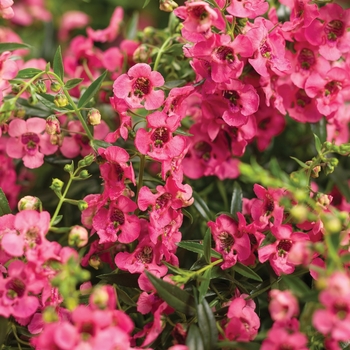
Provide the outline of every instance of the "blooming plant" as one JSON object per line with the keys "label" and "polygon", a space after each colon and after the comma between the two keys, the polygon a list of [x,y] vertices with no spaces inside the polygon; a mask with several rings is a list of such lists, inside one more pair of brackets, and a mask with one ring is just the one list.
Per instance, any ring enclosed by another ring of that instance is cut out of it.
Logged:
{"label": "blooming plant", "polygon": [[[111,10],[101,26],[95,25],[93,15],[72,7],[58,11],[50,1],[0,0],[0,139],[0,350],[11,349],[63,350],[134,349],[209,350],[220,349],[350,349],[350,204],[349,175],[350,137],[350,9],[345,2],[326,0],[186,0],[179,4],[172,0],[145,0],[142,12],[159,4],[159,18],[167,18],[168,24],[160,30],[154,26],[156,15],[139,17],[128,2]],[[35,43],[24,43],[21,36],[47,26],[54,17],[56,27],[51,41],[58,45],[41,57]]]}

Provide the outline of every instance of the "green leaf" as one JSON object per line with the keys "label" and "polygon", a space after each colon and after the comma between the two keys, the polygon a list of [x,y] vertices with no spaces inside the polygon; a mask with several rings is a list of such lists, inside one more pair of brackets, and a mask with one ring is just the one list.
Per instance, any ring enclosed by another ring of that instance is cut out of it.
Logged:
{"label": "green leaf", "polygon": [[204,342],[204,348],[207,350],[215,350],[218,338],[218,332],[214,315],[209,305],[205,299],[197,306],[197,311],[198,325],[200,330],[202,334],[202,338]]}
{"label": "green leaf", "polygon": [[332,174],[330,174],[331,179],[333,180],[336,186],[344,197],[346,198],[347,202],[350,202],[350,189],[348,183],[348,173],[342,168],[338,166]]}
{"label": "green leaf", "polygon": [[35,68],[28,68],[20,70],[17,74],[16,79],[28,79],[32,78],[43,71],[39,69]]}
{"label": "green leaf", "polygon": [[83,107],[87,104],[89,103],[89,102],[94,96],[100,88],[101,85],[107,74],[107,71],[106,71],[98,78],[88,87],[80,98],[77,106],[78,108],[79,109]]}
{"label": "green leaf", "polygon": [[23,43],[0,43],[0,53],[2,53],[6,51],[12,51],[20,49],[29,49],[32,47],[28,45]]}
{"label": "green leaf", "polygon": [[137,288],[138,288],[138,279],[140,275],[141,274],[120,273],[108,273],[110,274],[105,274],[99,275],[96,277],[111,284],[114,284],[126,287]]}
{"label": "green leaf", "polygon": [[237,264],[233,266],[234,271],[235,271],[243,276],[244,276],[257,281],[262,282],[262,281],[261,277],[248,267],[240,263],[235,263]]}
{"label": "green leaf", "polygon": [[207,263],[210,264],[211,260],[211,232],[209,228],[208,228],[205,234],[203,242],[203,249],[204,257]]}
{"label": "green leaf", "polygon": [[304,295],[308,295],[310,293],[310,289],[303,280],[299,278],[301,277],[296,277],[292,275],[283,275],[282,277],[282,281],[293,294],[298,297],[303,298]]}
{"label": "green leaf", "polygon": [[[201,279],[200,286],[198,287],[199,295],[199,302],[205,301],[205,299],[204,299],[209,287],[211,276],[211,269],[209,269],[205,271],[201,277],[200,275],[200,281]],[[198,317],[199,319],[199,314]]]}
{"label": "green leaf", "polygon": [[1,188],[0,189],[0,216],[1,216],[12,213],[11,212],[11,209],[10,209],[8,201],[6,197],[6,196]]}
{"label": "green leaf", "polygon": [[127,39],[132,40],[136,39],[138,23],[139,21],[139,14],[138,12],[134,12],[132,15],[127,27],[126,36]]}
{"label": "green leaf", "polygon": [[125,292],[125,291],[120,288],[117,289],[118,300],[120,300],[126,304],[126,305],[131,306],[136,306],[136,304],[134,300],[130,298],[129,294]]}
{"label": "green leaf", "polygon": [[59,45],[54,56],[53,63],[53,70],[56,75],[63,81],[64,75],[64,70],[62,58],[61,48]]}
{"label": "green leaf", "polygon": [[165,82],[166,83],[162,86],[167,89],[171,89],[176,87],[183,86],[185,83],[186,85],[186,80],[181,79],[177,80],[173,80]]}
{"label": "green leaf", "polygon": [[195,324],[191,324],[186,339],[186,346],[187,346],[189,350],[205,350],[204,343],[203,338],[202,340],[202,335],[198,328]]}
{"label": "green leaf", "polygon": [[[182,241],[177,243],[178,247],[200,254],[204,255],[204,250],[203,245],[197,242],[191,241]],[[212,249],[211,250],[211,256],[219,259],[222,258],[221,254],[216,251]]]}
{"label": "green leaf", "polygon": [[206,221],[211,221],[213,218],[213,216],[207,205],[197,192],[193,191],[194,202],[193,204],[194,206],[201,215]]}
{"label": "green leaf", "polygon": [[235,342],[223,341],[218,343],[218,347],[221,349],[225,349],[244,350],[258,350],[261,348],[261,344],[260,344],[256,342]]}
{"label": "green leaf", "polygon": [[145,272],[148,278],[157,291],[157,293],[160,297],[162,299],[177,311],[185,314],[191,316],[195,315],[195,305],[193,296],[176,286],[156,277],[150,273],[146,269]]}
{"label": "green leaf", "polygon": [[321,142],[322,143],[326,141],[327,141],[327,137],[326,120],[324,116],[319,122],[315,123],[310,123],[310,126],[312,133],[317,135]]}
{"label": "green leaf", "polygon": [[320,155],[322,146],[321,142],[319,138],[316,134],[313,134],[315,139],[315,147],[318,153],[319,153]]}
{"label": "green leaf", "polygon": [[302,168],[309,168],[309,166],[303,162],[301,161],[297,158],[290,156],[290,158],[297,162]]}
{"label": "green leaf", "polygon": [[0,348],[2,348],[2,345],[6,345],[4,343],[7,335],[8,329],[8,322],[9,322],[8,318],[6,318],[2,316],[0,316]]}
{"label": "green leaf", "polygon": [[26,116],[33,116],[38,117],[45,118],[52,114],[52,113],[51,109],[48,109],[45,105],[41,104],[37,104],[33,106],[29,104],[27,100],[22,98],[17,99],[17,104],[21,106],[25,109]]}
{"label": "green leaf", "polygon": [[79,85],[84,79],[80,78],[74,78],[76,79],[71,79],[66,82],[65,84],[65,88],[68,90],[69,90]]}
{"label": "green leaf", "polygon": [[230,209],[230,214],[236,215],[237,212],[242,212],[242,201],[243,195],[242,190],[240,186],[237,181],[235,181],[233,186],[233,190],[232,195]]}
{"label": "green leaf", "polygon": [[163,264],[168,267],[168,269],[172,272],[176,274],[182,275],[187,272],[178,267],[174,266],[169,263],[165,261],[162,261]]}
{"label": "green leaf", "polygon": [[144,8],[149,4],[150,0],[145,0],[144,4],[142,8]]}
{"label": "green leaf", "polygon": [[63,216],[64,215],[57,215],[53,223],[52,222],[52,226],[54,226],[58,224],[62,220]]}
{"label": "green leaf", "polygon": [[96,152],[98,149],[99,148],[107,148],[111,146],[112,146],[112,144],[101,140],[97,140],[93,139],[95,140],[90,141],[90,145]]}
{"label": "green leaf", "polygon": [[[190,212],[183,208],[181,210],[184,215],[185,216],[189,218],[190,222],[190,224],[193,224],[193,217]],[[144,178],[145,180],[145,177]]]}
{"label": "green leaf", "polygon": [[40,94],[36,93],[36,96],[41,103],[48,108],[53,111],[57,111],[62,112],[72,111],[73,113],[73,109],[71,105],[69,104],[64,107],[57,107],[53,101],[54,101],[54,96],[53,96],[49,94],[42,93]]}

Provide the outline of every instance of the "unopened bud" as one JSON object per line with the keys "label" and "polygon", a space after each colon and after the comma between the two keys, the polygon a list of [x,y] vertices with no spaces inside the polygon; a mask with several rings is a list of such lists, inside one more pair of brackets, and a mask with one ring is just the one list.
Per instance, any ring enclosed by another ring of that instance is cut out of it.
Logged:
{"label": "unopened bud", "polygon": [[62,190],[64,183],[64,182],[59,179],[55,178],[52,181],[52,183],[50,187],[50,188],[56,192],[60,192]]}
{"label": "unopened bud", "polygon": [[86,179],[90,177],[91,176],[88,172],[88,171],[84,169],[85,170],[82,170],[79,174],[79,178],[84,179]]}
{"label": "unopened bud", "polygon": [[60,84],[56,82],[52,82],[50,86],[51,91],[56,92],[60,91],[61,89],[61,88]]}
{"label": "unopened bud", "polygon": [[150,56],[150,50],[146,45],[142,44],[135,50],[133,56],[133,60],[138,63],[148,62],[147,61]]}
{"label": "unopened bud", "polygon": [[100,257],[99,257],[95,255],[94,255],[90,257],[89,261],[89,265],[93,268],[97,270],[101,267],[102,267],[102,263]]}
{"label": "unopened bud", "polygon": [[47,89],[45,84],[43,80],[38,80],[40,81],[37,81],[35,85],[36,91],[36,92],[41,93],[46,93]]}
{"label": "unopened bud", "polygon": [[44,323],[51,323],[56,322],[60,319],[59,318],[55,309],[53,306],[48,306],[50,307],[46,307],[44,311],[43,310],[42,315]]}
{"label": "unopened bud", "polygon": [[324,225],[325,230],[330,234],[333,234],[340,233],[342,227],[341,226],[341,222],[337,217],[330,215],[325,215],[322,217],[322,221]]}
{"label": "unopened bud", "polygon": [[78,203],[78,207],[80,211],[82,211],[88,208],[88,206],[87,202],[83,200],[79,200]]}
{"label": "unopened bud", "polygon": [[46,120],[46,129],[47,134],[51,135],[60,134],[60,123],[56,116],[54,115],[50,115]]}
{"label": "unopened bud", "polygon": [[160,10],[166,12],[171,12],[178,7],[178,4],[172,0],[160,0],[159,7]]}
{"label": "unopened bud", "polygon": [[53,145],[62,146],[63,141],[63,137],[62,134],[58,134],[54,135],[50,135],[50,143]]}
{"label": "unopened bud", "polygon": [[28,210],[40,210],[41,212],[42,207],[42,203],[40,199],[38,197],[30,196],[26,196],[22,198],[21,198],[19,202],[18,203],[18,209],[19,211]]}
{"label": "unopened bud", "polygon": [[69,173],[75,172],[74,171],[74,164],[72,160],[72,163],[68,164],[67,163],[64,167],[64,171],[68,172]]}
{"label": "unopened bud", "polygon": [[63,94],[61,93],[59,93],[55,96],[54,101],[55,105],[58,107],[64,107],[68,105],[68,101],[67,97]]}
{"label": "unopened bud", "polygon": [[14,116],[17,118],[23,119],[25,117],[26,113],[25,109],[22,107],[17,108],[14,112]]}
{"label": "unopened bud", "polygon": [[101,122],[101,115],[99,110],[95,108],[91,108],[88,113],[87,117],[88,119],[88,123],[93,126],[99,125]]}
{"label": "unopened bud", "polygon": [[322,193],[318,193],[316,197],[317,202],[315,203],[323,207],[328,207],[330,204],[333,198],[331,195],[327,195]]}
{"label": "unopened bud", "polygon": [[103,287],[98,287],[94,290],[89,299],[90,304],[96,305],[100,310],[104,309],[108,306],[109,296],[107,289],[102,286]]}
{"label": "unopened bud", "polygon": [[76,225],[72,227],[69,233],[68,240],[68,244],[72,246],[76,246],[80,248],[84,246],[88,243],[88,232],[84,227]]}
{"label": "unopened bud", "polygon": [[78,162],[78,167],[85,167],[91,165],[95,159],[94,155],[92,154],[88,154],[90,155],[85,156],[83,159]]}
{"label": "unopened bud", "polygon": [[31,95],[28,99],[28,103],[32,106],[36,105],[38,102],[38,100],[36,96],[35,95]]}
{"label": "unopened bud", "polygon": [[307,218],[308,210],[306,206],[302,205],[295,205],[290,209],[290,213],[295,220],[299,223],[304,222]]}

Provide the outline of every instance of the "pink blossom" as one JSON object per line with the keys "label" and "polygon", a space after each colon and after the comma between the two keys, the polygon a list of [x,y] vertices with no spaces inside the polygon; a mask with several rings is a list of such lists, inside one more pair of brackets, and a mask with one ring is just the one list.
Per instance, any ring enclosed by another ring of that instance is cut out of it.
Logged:
{"label": "pink blossom", "polygon": [[25,121],[18,118],[10,122],[8,132],[11,137],[7,143],[6,148],[7,154],[12,158],[22,158],[25,166],[32,169],[39,167],[44,163],[44,155],[49,155],[54,153],[58,147],[50,144],[49,137],[47,134],[43,134],[45,130],[46,124],[44,119],[34,117]]}
{"label": "pink blossom", "polygon": [[247,294],[243,294],[237,297],[230,303],[227,315],[229,321],[225,329],[225,336],[230,340],[248,342],[254,339],[258,332],[260,325],[260,320],[258,316],[254,311],[256,306],[253,300],[245,300],[245,298],[249,296]]}
{"label": "pink blossom", "polygon": [[116,8],[113,13],[108,27],[102,30],[96,30],[96,31],[89,27],[87,30],[88,37],[94,41],[101,42],[110,42],[114,41],[119,33],[119,29],[122,21],[123,20],[124,12],[122,7],[116,7]]}
{"label": "pink blossom", "polygon": [[160,73],[156,71],[151,71],[151,67],[147,64],[143,63],[138,63],[129,69],[128,74],[123,74],[116,79],[113,85],[113,91],[115,96],[126,101],[130,108],[143,108],[141,102],[144,102],[144,109],[150,110],[159,108],[164,103],[164,92],[161,90],[154,90],[155,87],[161,87],[164,83],[164,79]]}
{"label": "pink blossom", "polygon": [[208,226],[210,227],[215,243],[215,249],[223,256],[224,262],[221,267],[222,269],[226,269],[234,265],[239,261],[246,260],[249,256],[251,251],[250,246],[250,241],[247,233],[239,230],[236,222],[230,217],[226,215],[220,215],[215,222],[208,222]]}
{"label": "pink blossom", "polygon": [[68,39],[69,33],[71,31],[74,29],[78,28],[82,28],[86,26],[89,22],[90,20],[89,16],[84,13],[85,12],[77,11],[68,11],[64,13],[62,17],[61,22],[59,29],[58,37],[60,41],[64,41]]}
{"label": "pink blossom", "polygon": [[6,90],[10,88],[10,85],[8,81],[12,79],[16,76],[19,69],[17,63],[13,60],[9,59],[11,58],[11,52],[7,51],[0,54],[0,103],[1,101],[2,103],[4,92],[6,96]]}
{"label": "pink blossom", "polygon": [[228,7],[227,8],[227,12],[237,17],[244,18],[246,17],[252,19],[263,14],[268,11],[269,5],[265,0],[244,0],[242,1],[232,1]]}
{"label": "pink blossom", "polygon": [[288,320],[299,315],[299,307],[297,299],[293,295],[289,290],[281,291],[277,289],[272,289],[269,294],[271,300],[269,304],[269,310],[271,317],[274,321],[283,321]]}
{"label": "pink blossom", "polygon": [[336,61],[350,49],[350,33],[348,29],[350,26],[350,9],[343,9],[339,4],[326,4],[326,6],[321,7],[319,16],[305,29],[305,37],[312,45],[319,46],[319,53],[325,58],[329,60]]}
{"label": "pink blossom", "polygon": [[14,12],[11,6],[13,5],[13,0],[0,0],[0,16],[4,18],[5,19],[9,19],[13,17],[14,16]]}
{"label": "pink blossom", "polygon": [[21,2],[17,2],[13,5],[14,13],[14,17],[10,20],[14,23],[21,26],[29,26],[36,20],[48,22],[52,19],[51,13],[45,9],[44,0],[22,0]]}

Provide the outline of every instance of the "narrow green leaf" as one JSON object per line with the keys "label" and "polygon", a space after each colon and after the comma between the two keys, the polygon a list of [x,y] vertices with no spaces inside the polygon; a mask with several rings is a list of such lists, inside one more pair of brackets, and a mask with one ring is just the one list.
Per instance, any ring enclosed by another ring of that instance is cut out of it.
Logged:
{"label": "narrow green leaf", "polygon": [[168,267],[169,270],[174,273],[177,274],[181,275],[185,273],[187,271],[185,271],[178,267],[174,266],[169,263],[165,261],[162,261],[163,264]]}
{"label": "narrow green leaf", "polygon": [[89,103],[89,102],[94,96],[100,88],[101,85],[107,74],[107,71],[106,71],[98,78],[88,87],[80,98],[77,106],[78,108],[79,109],[83,107],[87,104]]}
{"label": "narrow green leaf", "polygon": [[118,300],[120,300],[126,304],[126,305],[131,306],[136,306],[136,304],[134,300],[130,298],[130,296],[125,291],[120,288],[117,289]]}
{"label": "narrow green leaf", "polygon": [[29,49],[32,47],[28,45],[23,43],[8,43],[4,42],[6,43],[0,43],[0,53],[2,53],[6,51],[14,51],[20,49]]}
{"label": "narrow green leaf", "polygon": [[43,72],[42,70],[35,68],[27,68],[20,70],[17,74],[16,79],[29,79],[33,77],[42,72]]}
{"label": "narrow green leaf", "polygon": [[79,85],[83,80],[82,78],[76,78],[68,80],[65,84],[65,88],[68,90],[69,90]]}
{"label": "narrow green leaf", "polygon": [[186,339],[186,346],[187,346],[189,350],[205,350],[204,343],[201,332],[195,324],[191,324]]}
{"label": "narrow green leaf", "polygon": [[[190,221],[190,224],[193,224],[193,217],[190,212],[183,208],[181,209],[183,214],[184,214],[184,216],[188,217]],[[144,178],[145,180],[145,177]]]}
{"label": "narrow green leaf", "polygon": [[3,344],[4,345],[6,344],[4,343],[7,335],[8,329],[8,318],[6,318],[2,316],[0,316],[0,347],[1,349]]}
{"label": "narrow green leaf", "polygon": [[194,191],[193,193],[194,201],[193,205],[201,215],[206,221],[211,221],[213,218],[213,216],[204,200],[202,199],[198,193]]}
{"label": "narrow green leaf", "polygon": [[310,123],[310,126],[312,133],[317,135],[321,142],[322,143],[326,141],[327,141],[327,137],[326,120],[324,116],[319,122],[315,123]]}
{"label": "narrow green leaf", "polygon": [[53,63],[53,70],[56,75],[62,80],[63,80],[64,76],[64,70],[62,57],[61,48],[59,45],[54,56]]}
{"label": "narrow green leaf", "polygon": [[112,146],[112,144],[101,140],[97,140],[93,139],[95,140],[90,141],[90,145],[93,149],[97,151],[99,147],[100,148],[107,148],[111,146]]}
{"label": "narrow green leaf", "polygon": [[1,216],[12,213],[11,212],[11,209],[10,209],[8,201],[6,197],[6,196],[1,188],[0,189],[0,216]]}
{"label": "narrow green leaf", "polygon": [[[207,269],[200,278],[201,282],[200,281],[200,285],[198,288],[199,293],[199,297],[198,298],[200,303],[203,301],[205,301],[205,297],[209,287],[211,276],[211,269]],[[200,317],[198,314],[198,318]]]}
{"label": "narrow green leaf", "polygon": [[149,4],[150,0],[145,0],[144,4],[142,8],[144,8]]}
{"label": "narrow green leaf", "polygon": [[139,14],[137,11],[133,13],[130,20],[129,21],[126,32],[126,38],[130,40],[132,40],[136,39],[138,25],[139,19]]}
{"label": "narrow green leaf", "polygon": [[[203,245],[197,242],[191,241],[182,241],[178,243],[177,242],[178,247],[200,254],[204,255],[204,252]],[[211,250],[211,256],[217,258],[222,258],[221,254],[216,251],[212,249]]]}
{"label": "narrow green leaf", "polygon": [[237,181],[235,181],[233,187],[233,191],[231,200],[230,211],[231,214],[236,215],[237,212],[242,212],[242,201],[243,195],[242,190],[240,186]]}
{"label": "narrow green leaf", "polygon": [[303,298],[304,295],[306,295],[310,294],[310,289],[303,280],[299,278],[301,277],[296,277],[292,275],[283,275],[282,280],[282,282],[286,285],[289,290],[293,292],[297,297],[299,297]]}
{"label": "narrow green leaf", "polygon": [[248,267],[240,263],[235,263],[237,264],[233,266],[233,268],[235,271],[243,276],[250,278],[257,281],[262,282],[262,281],[261,277]]}
{"label": "narrow green leaf", "polygon": [[177,80],[173,80],[165,82],[166,83],[162,86],[167,89],[171,89],[176,87],[183,86],[185,83],[186,85],[186,80],[181,79]]}
{"label": "narrow green leaf", "polygon": [[210,264],[211,260],[211,232],[209,228],[208,228],[205,234],[203,242],[203,249],[204,257],[207,263]]}
{"label": "narrow green leaf", "polygon": [[39,104],[37,104],[33,106],[30,105],[26,99],[20,98],[17,101],[17,105],[22,106],[25,110],[25,115],[28,116],[32,116],[44,118],[45,118],[53,113],[52,112],[50,108],[49,110],[45,105]]}
{"label": "narrow green leaf", "polygon": [[201,332],[204,343],[205,350],[215,350],[218,338],[218,332],[214,315],[209,305],[205,298],[197,307],[198,325]]}
{"label": "narrow green leaf", "polygon": [[320,154],[321,152],[322,145],[320,140],[318,136],[315,134],[314,133],[315,143],[315,147],[318,153]]}
{"label": "narrow green leaf", "polygon": [[290,156],[290,158],[297,162],[302,168],[308,168],[309,166],[303,162],[301,161],[297,158]]}
{"label": "narrow green leaf", "polygon": [[164,281],[156,277],[150,273],[146,269],[145,272],[148,278],[157,291],[158,295],[166,302],[177,311],[185,314],[191,316],[195,315],[195,305],[193,296],[178,287],[177,286]]}
{"label": "narrow green leaf", "polygon": [[64,215],[57,215],[57,216],[52,224],[52,226],[55,226],[56,225],[62,220],[63,216]]}
{"label": "narrow green leaf", "polygon": [[139,274],[121,273],[111,273],[107,274],[103,274],[96,277],[100,279],[106,281],[111,284],[114,284],[126,287],[137,288],[138,288],[138,279],[140,275]]}

